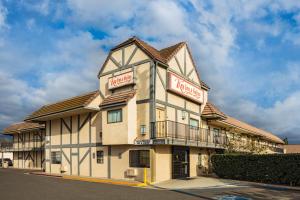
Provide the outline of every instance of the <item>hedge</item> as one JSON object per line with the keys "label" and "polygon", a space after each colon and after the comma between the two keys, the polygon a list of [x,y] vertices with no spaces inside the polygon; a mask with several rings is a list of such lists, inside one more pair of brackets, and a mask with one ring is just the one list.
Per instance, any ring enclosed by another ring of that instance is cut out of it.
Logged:
{"label": "hedge", "polygon": [[300,185],[300,154],[270,154],[262,155],[242,154],[238,155],[234,154],[216,154],[211,157],[213,172],[221,178],[225,178],[232,179],[276,184]]}

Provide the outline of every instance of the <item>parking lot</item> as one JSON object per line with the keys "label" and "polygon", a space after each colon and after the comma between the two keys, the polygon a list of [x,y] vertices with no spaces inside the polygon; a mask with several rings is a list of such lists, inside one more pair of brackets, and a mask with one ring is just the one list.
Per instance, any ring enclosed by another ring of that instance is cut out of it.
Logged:
{"label": "parking lot", "polygon": [[208,188],[201,188],[169,190],[154,188],[142,188],[95,183],[67,180],[59,178],[40,176],[26,174],[24,170],[8,169],[0,169],[0,189],[1,199],[12,200],[22,199],[23,200],[54,200],[52,199],[58,200],[95,199],[110,199],[108,200],[125,199],[132,200],[139,199],[148,200],[158,199],[171,200],[178,199],[182,200],[189,199],[233,199],[232,196],[239,196],[235,199],[243,199],[242,197],[250,199],[300,199],[300,191],[265,187],[243,186],[230,187]]}

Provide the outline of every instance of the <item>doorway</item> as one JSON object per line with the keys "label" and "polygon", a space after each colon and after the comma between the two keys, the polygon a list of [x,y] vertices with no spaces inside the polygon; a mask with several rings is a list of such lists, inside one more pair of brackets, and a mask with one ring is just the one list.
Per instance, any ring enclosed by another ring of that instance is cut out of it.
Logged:
{"label": "doorway", "polygon": [[185,178],[189,177],[190,173],[188,172],[190,171],[189,148],[187,147],[172,146],[172,178],[175,179]]}

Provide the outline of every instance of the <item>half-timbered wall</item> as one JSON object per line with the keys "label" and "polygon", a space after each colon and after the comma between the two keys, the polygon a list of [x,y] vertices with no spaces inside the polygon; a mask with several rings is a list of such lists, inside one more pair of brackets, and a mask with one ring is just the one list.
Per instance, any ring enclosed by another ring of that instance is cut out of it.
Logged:
{"label": "half-timbered wall", "polygon": [[[46,172],[51,173],[61,173],[71,175],[102,177],[106,177],[107,175],[107,152],[107,147],[102,146],[102,141],[100,137],[101,127],[101,114],[94,112],[89,112],[50,120],[46,122],[46,134],[47,138],[46,143]],[[61,164],[53,164],[51,158],[51,152],[61,152]],[[96,158],[97,150],[104,150],[104,164],[98,163]]]}
{"label": "half-timbered wall", "polygon": [[[150,125],[151,118],[150,109],[150,98],[151,84],[151,68],[154,65],[150,58],[138,47],[134,44],[133,44],[114,51],[108,55],[108,59],[106,63],[103,67],[100,73],[99,84],[100,82],[100,95],[102,99],[112,94],[112,92],[116,93],[118,92],[135,89],[136,93],[135,97],[125,106],[121,107],[123,111],[123,121],[116,124],[106,124],[107,110],[114,109],[116,108],[109,108],[102,111],[103,123],[103,137],[104,139],[103,144],[133,144],[136,138],[143,139],[149,139]],[[134,78],[134,84],[111,90],[108,89],[108,79],[113,76],[116,76],[122,73],[128,72],[133,70]],[[139,134],[141,125],[146,125],[146,134],[142,135]],[[122,130],[122,132],[117,132],[114,130]],[[131,113],[127,113],[129,109]]]}
{"label": "half-timbered wall", "polygon": [[[196,66],[194,66],[190,52],[185,44],[168,62],[169,66],[168,68],[159,66],[157,66],[156,71],[155,85],[156,107],[164,108],[166,121],[167,120],[173,121],[181,123],[188,124],[190,118],[199,120],[199,124],[201,121],[200,114],[207,100],[207,91],[203,90],[204,94],[204,102],[200,105],[193,102],[181,96],[175,94],[168,91],[168,71],[172,72],[178,75],[184,79],[189,81],[197,85],[201,88],[199,77],[197,73]],[[186,117],[182,119],[182,112],[186,112]]]}
{"label": "half-timbered wall", "polygon": [[14,134],[13,137],[13,164],[15,168],[37,169],[39,169],[43,168],[44,158],[45,158],[43,146],[44,145],[45,131],[43,130],[37,130],[35,131],[28,131]]}

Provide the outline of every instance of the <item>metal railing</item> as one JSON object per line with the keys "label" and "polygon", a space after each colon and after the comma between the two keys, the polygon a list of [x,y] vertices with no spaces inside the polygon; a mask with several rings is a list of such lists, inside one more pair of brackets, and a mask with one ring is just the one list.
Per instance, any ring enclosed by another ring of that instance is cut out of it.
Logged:
{"label": "metal railing", "polygon": [[29,143],[19,143],[19,145],[18,147],[18,143],[16,143],[11,147],[6,149],[5,151],[11,151],[9,152],[18,151],[40,151],[44,149],[45,147],[45,142],[43,141],[39,141],[41,142]]}
{"label": "metal railing", "polygon": [[152,139],[160,139],[165,138],[178,139],[185,140],[194,141],[213,144],[219,144],[224,145],[227,141],[226,134],[222,133],[217,133],[212,130],[197,127],[190,125],[172,121],[166,120],[167,121],[162,121],[152,122],[152,130],[153,128],[152,135],[151,134]]}

